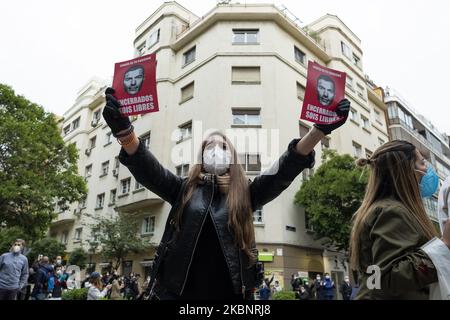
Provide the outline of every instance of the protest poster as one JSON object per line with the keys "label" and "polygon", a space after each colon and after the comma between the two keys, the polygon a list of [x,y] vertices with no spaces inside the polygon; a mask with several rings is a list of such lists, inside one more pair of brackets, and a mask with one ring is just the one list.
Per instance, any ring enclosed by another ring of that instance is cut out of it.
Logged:
{"label": "protest poster", "polygon": [[156,54],[150,54],[126,61],[116,63],[115,68],[113,82],[113,88],[115,91],[115,96],[121,106],[119,111],[125,116],[129,116],[154,112],[159,111],[156,84]]}
{"label": "protest poster", "polygon": [[332,124],[337,122],[342,119],[337,115],[335,111],[339,102],[345,97],[346,73],[324,67],[314,62],[310,61],[308,65],[307,83],[303,105],[301,115],[301,119],[309,121],[318,124]]}

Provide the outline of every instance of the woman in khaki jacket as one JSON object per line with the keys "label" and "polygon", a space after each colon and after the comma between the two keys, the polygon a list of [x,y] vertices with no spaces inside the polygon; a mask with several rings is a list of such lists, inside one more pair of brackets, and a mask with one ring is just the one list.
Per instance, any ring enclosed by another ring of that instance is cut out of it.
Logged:
{"label": "woman in khaki jacket", "polygon": [[[429,299],[429,285],[438,282],[438,277],[436,267],[429,255],[425,252],[430,240],[438,241],[444,255],[450,255],[450,221],[446,222],[443,236],[440,240],[438,233],[427,215],[421,197],[430,196],[437,190],[438,178],[434,172],[414,145],[404,141],[392,141],[382,146],[368,159],[358,159],[358,166],[370,166],[370,176],[364,199],[361,206],[355,215],[351,237],[351,268],[359,272],[360,289],[356,299]],[[372,285],[378,282],[373,280],[376,275],[369,266],[376,266],[380,269],[379,287],[374,289]]]}

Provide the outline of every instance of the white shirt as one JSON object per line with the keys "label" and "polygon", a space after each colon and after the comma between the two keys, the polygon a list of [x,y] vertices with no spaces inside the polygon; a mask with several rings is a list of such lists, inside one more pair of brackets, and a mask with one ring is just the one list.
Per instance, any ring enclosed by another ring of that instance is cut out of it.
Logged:
{"label": "white shirt", "polygon": [[444,223],[448,218],[449,220],[450,208],[450,175],[444,182],[441,188],[439,193],[438,204],[438,216],[440,224],[441,232],[443,234],[444,227]]}

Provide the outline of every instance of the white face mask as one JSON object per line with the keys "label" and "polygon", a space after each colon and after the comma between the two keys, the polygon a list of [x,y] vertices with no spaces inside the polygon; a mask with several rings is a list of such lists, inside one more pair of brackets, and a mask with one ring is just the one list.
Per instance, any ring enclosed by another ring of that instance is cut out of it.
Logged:
{"label": "white face mask", "polygon": [[203,167],[206,172],[211,174],[220,175],[218,176],[225,174],[229,169],[231,162],[231,154],[228,150],[224,150],[217,145],[212,149],[205,149],[203,155]]}
{"label": "white face mask", "polygon": [[19,246],[14,246],[13,249],[14,253],[19,253],[21,251],[21,247]]}
{"label": "white face mask", "polygon": [[330,276],[325,276],[325,279],[330,279]]}
{"label": "white face mask", "polygon": [[58,260],[60,259],[56,260],[57,264],[61,264],[62,262],[62,260]]}

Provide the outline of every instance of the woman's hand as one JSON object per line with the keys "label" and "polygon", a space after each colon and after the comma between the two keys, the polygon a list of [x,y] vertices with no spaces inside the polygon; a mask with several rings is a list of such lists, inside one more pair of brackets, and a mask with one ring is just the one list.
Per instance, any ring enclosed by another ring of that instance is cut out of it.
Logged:
{"label": "woman's hand", "polygon": [[351,104],[349,100],[348,99],[344,99],[339,102],[339,103],[335,112],[339,117],[343,118],[336,123],[327,125],[319,124],[314,124],[314,127],[318,129],[324,133],[325,135],[329,135],[333,131],[342,126],[346,121],[347,120],[350,109]]}
{"label": "woman's hand", "polygon": [[113,95],[116,91],[112,88],[108,87],[105,92],[106,100],[106,105],[104,109],[102,114],[104,118],[108,125],[111,129],[112,134],[116,137],[120,133],[124,132],[131,128],[131,123],[128,117],[123,117],[119,110],[120,104]]}

